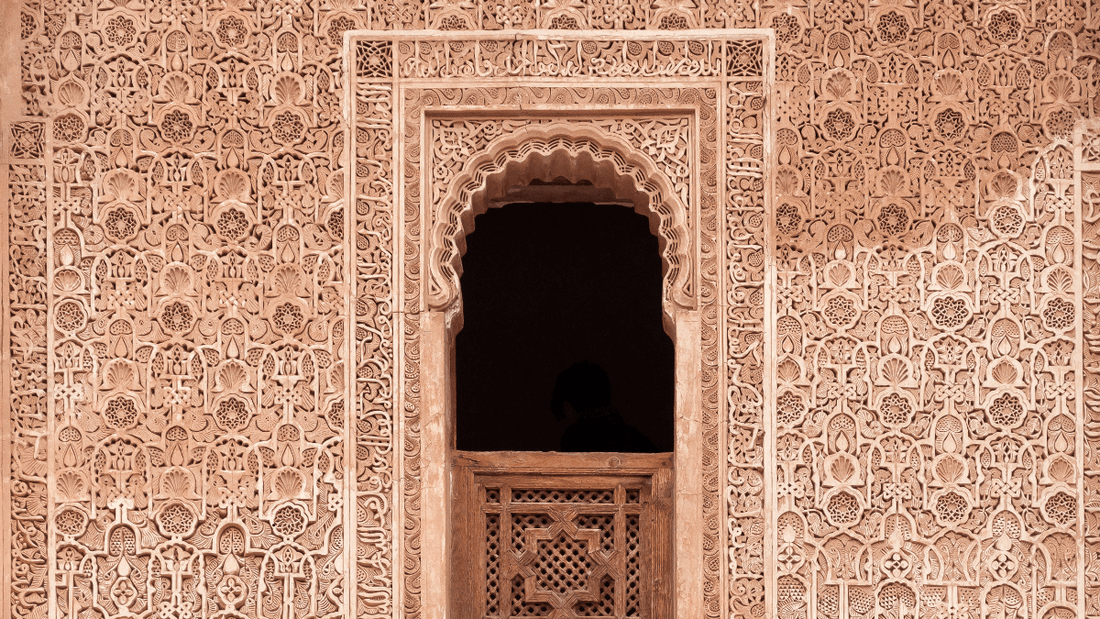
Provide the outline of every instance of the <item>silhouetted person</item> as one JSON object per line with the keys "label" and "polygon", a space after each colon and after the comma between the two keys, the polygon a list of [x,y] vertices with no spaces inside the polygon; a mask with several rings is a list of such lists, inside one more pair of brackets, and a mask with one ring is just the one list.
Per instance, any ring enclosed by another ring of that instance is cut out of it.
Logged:
{"label": "silhouetted person", "polygon": [[551,404],[553,414],[560,420],[568,418],[566,406],[567,402],[578,417],[565,431],[561,437],[560,448],[561,452],[621,452],[652,453],[658,451],[654,443],[634,427],[627,424],[617,410],[610,405],[610,384],[606,373],[600,366],[584,361],[574,365],[559,374],[556,381]]}

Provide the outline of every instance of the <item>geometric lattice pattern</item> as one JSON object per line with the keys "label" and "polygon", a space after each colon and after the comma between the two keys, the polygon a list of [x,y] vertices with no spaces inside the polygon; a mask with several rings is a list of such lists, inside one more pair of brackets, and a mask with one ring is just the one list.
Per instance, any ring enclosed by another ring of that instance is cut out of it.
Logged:
{"label": "geometric lattice pattern", "polygon": [[554,478],[543,475],[477,476],[483,545],[477,562],[484,566],[484,601],[481,615],[488,618],[569,616],[578,617],[642,617],[653,606],[657,588],[644,586],[653,568],[654,548],[667,536],[641,524],[654,516],[654,496],[649,480],[642,478],[605,479]]}

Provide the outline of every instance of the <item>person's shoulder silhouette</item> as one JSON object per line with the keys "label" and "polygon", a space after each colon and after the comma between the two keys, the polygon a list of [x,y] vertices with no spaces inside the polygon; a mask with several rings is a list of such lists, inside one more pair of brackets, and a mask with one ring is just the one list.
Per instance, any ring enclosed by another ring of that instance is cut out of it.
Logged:
{"label": "person's shoulder silhouette", "polygon": [[562,433],[560,449],[564,452],[619,452],[652,453],[658,451],[655,444],[645,435],[627,423],[615,408],[611,406],[611,392],[609,379],[605,371],[598,365],[584,361],[573,365],[559,374],[556,381],[551,404],[553,414],[561,421],[576,416],[575,421]]}

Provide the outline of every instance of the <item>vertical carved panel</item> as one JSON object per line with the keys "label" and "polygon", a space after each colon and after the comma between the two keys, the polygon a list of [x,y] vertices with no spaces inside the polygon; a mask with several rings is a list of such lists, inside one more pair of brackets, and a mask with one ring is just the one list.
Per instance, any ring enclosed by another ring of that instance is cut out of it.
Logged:
{"label": "vertical carved panel", "polygon": [[13,615],[44,617],[48,611],[58,617],[135,615],[285,617],[336,616],[344,610],[345,445],[349,330],[339,52],[343,30],[357,25],[330,12],[316,19],[290,7],[95,4],[25,3],[22,13],[24,115],[45,117],[7,125],[7,156],[27,162],[9,169],[9,241],[16,259],[8,273],[13,352],[28,365],[10,374],[13,484]]}
{"label": "vertical carved panel", "polygon": [[420,426],[422,409],[420,396],[421,320],[424,307],[422,278],[424,226],[427,221],[422,191],[423,181],[418,165],[423,129],[420,120],[421,105],[415,96],[401,103],[400,118],[407,146],[399,164],[404,168],[399,177],[403,183],[402,216],[401,223],[403,303],[401,358],[402,388],[395,401],[401,404],[402,508],[400,515],[400,547],[403,565],[395,571],[394,577],[401,581],[403,595],[400,602],[407,617],[419,618],[422,604],[420,552],[421,510],[420,498],[421,478],[420,461],[421,445]]}
{"label": "vertical carved panel", "polygon": [[[809,599],[821,612],[863,614],[892,609],[905,613],[951,605],[979,617],[998,605],[1016,605],[1018,609],[1071,608],[1076,604],[1078,509],[1074,351],[1075,328],[1072,219],[1066,209],[1042,214],[1023,206],[1019,222],[1035,231],[1028,240],[985,227],[972,219],[951,217],[928,229],[929,239],[912,249],[894,249],[870,235],[881,234],[882,221],[819,218],[807,221],[801,233],[780,239],[777,332],[778,516],[780,605]],[[1067,180],[1062,172],[1047,187],[1064,195]],[[1058,159],[1057,149],[1036,165]]]}
{"label": "vertical carved panel", "polygon": [[[7,226],[8,238],[8,332],[6,345],[11,361],[7,368],[8,388],[8,412],[6,440],[11,441],[5,450],[11,486],[7,507],[10,561],[9,582],[12,616],[30,616],[46,612],[47,590],[47,520],[46,455],[41,448],[47,429],[45,366],[46,360],[46,299],[45,258],[41,240],[45,235],[46,167],[32,161],[23,162],[17,156],[6,166],[9,197]],[[15,140],[24,139],[23,146],[36,151],[43,148],[42,123],[30,121],[9,126],[13,139],[8,153],[20,155]]]}
{"label": "vertical carved panel", "polygon": [[1082,527],[1084,554],[1085,613],[1087,617],[1100,617],[1100,579],[1096,576],[1098,565],[1097,551],[1100,547],[1100,239],[1100,136],[1100,125],[1095,120],[1078,125],[1075,143],[1077,182],[1074,189],[1076,212],[1080,218],[1082,286],[1081,295],[1081,326],[1083,334],[1081,353],[1083,372],[1082,414],[1081,423],[1083,430],[1083,502],[1084,522]]}
{"label": "vertical carved panel", "polygon": [[44,122],[27,119],[6,125],[6,186],[8,198],[6,230],[7,234],[7,333],[4,348],[6,353],[7,405],[4,437],[9,443],[3,451],[7,458],[4,468],[10,476],[10,496],[6,496],[5,551],[9,553],[6,588],[11,592],[10,609],[12,616],[45,615],[48,594],[47,463],[42,444],[47,435],[46,326],[47,307],[44,240],[46,234],[45,201],[47,186],[47,169],[38,159],[45,151]]}
{"label": "vertical carved panel", "polygon": [[45,79],[30,71],[33,58],[42,56],[47,43],[39,38],[45,23],[41,5],[35,1],[5,8],[5,16],[18,16],[20,27],[8,35],[16,53],[4,56],[19,68],[4,76],[3,83],[9,89],[2,106],[4,115],[0,120],[0,165],[7,200],[5,230],[5,338],[3,344],[3,436],[5,443],[0,449],[5,461],[0,466],[4,477],[2,546],[5,558],[0,585],[8,592],[0,617],[47,616],[49,584],[48,436],[47,321],[48,306],[46,260],[47,215],[46,204],[50,175],[46,162],[48,113],[38,96]]}
{"label": "vertical carved panel", "polygon": [[394,556],[393,532],[394,476],[397,422],[395,415],[395,325],[394,268],[395,227],[394,198],[394,103],[392,77],[392,51],[389,44],[359,46],[354,57],[353,181],[355,209],[352,242],[355,248],[355,278],[353,298],[355,318],[355,380],[353,385],[355,408],[355,439],[356,617],[387,617],[393,614]]}
{"label": "vertical carved panel", "polygon": [[764,136],[768,103],[763,49],[728,46],[727,53],[732,70],[725,91],[725,151],[722,168],[725,178],[723,281],[724,295],[722,306],[724,315],[725,403],[727,417],[725,465],[726,553],[722,560],[728,561],[728,617],[761,617],[767,603],[765,596],[765,443],[773,435],[764,428],[765,315],[764,310],[766,209],[765,205]]}
{"label": "vertical carved panel", "polygon": [[1079,616],[1082,575],[1080,504],[1088,498],[1078,480],[1088,452],[1079,452],[1078,352],[1076,292],[1083,283],[1074,263],[1079,242],[1068,140],[1075,119],[1096,114],[1095,43],[1084,5],[1031,3],[974,6],[945,2],[890,4],[767,2],[760,24],[775,27],[779,46],[774,221],[779,237],[775,332],[777,449],[777,605],[797,616],[813,605],[818,616],[955,612],[961,615]]}
{"label": "vertical carved panel", "polygon": [[43,84],[41,78],[32,80],[28,65],[35,52],[41,55],[44,43],[34,39],[42,31],[43,17],[41,4],[29,2],[3,8],[5,17],[19,20],[19,29],[12,29],[9,52],[3,56],[11,64],[2,81],[7,93],[0,105],[0,179],[4,185],[2,194],[6,199],[4,232],[8,242],[3,243],[5,333],[3,344],[3,442],[1,446],[4,506],[0,510],[4,522],[0,537],[5,557],[0,585],[9,594],[0,613],[4,617],[45,616],[48,609],[48,561],[47,456],[44,444],[48,435],[46,359],[46,314],[49,308],[46,293],[46,193],[50,186],[45,157],[47,112],[38,105],[35,97],[21,96],[21,87],[31,91]]}
{"label": "vertical carved panel", "polygon": [[1074,210],[1071,128],[1076,118],[1093,113],[1083,90],[1092,62],[1079,43],[1092,44],[1075,9],[1030,13],[1014,5],[966,6],[932,1],[921,6],[836,3],[807,8],[795,3],[766,3],[763,23],[775,26],[779,43],[774,220],[778,242],[774,331],[777,519],[776,604],[797,614],[812,606],[818,616],[933,616],[942,611],[964,615],[1075,616],[1080,608],[1082,457],[1079,448],[1078,289],[1078,215]]}

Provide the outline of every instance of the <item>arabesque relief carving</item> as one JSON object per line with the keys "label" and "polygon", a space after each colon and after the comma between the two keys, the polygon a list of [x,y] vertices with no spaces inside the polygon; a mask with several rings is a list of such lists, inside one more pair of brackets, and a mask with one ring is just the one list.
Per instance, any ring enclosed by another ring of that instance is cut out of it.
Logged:
{"label": "arabesque relief carving", "polygon": [[[668,182],[654,191],[623,183],[641,201],[681,204],[683,220],[658,216],[653,231],[664,239],[668,310],[696,307],[700,314],[703,613],[709,617],[1100,617],[1100,459],[1100,247],[1100,5],[1086,0],[952,1],[522,0],[412,2],[364,0],[19,0],[0,8],[10,40],[0,98],[0,173],[7,209],[3,429],[3,618],[420,616],[434,603],[421,595],[421,315],[460,300],[453,270],[463,231],[435,235],[438,212],[471,215],[475,204],[435,212],[455,191],[447,177],[493,173],[464,166],[478,156],[519,148],[518,127],[588,126],[598,159],[616,139]],[[774,33],[774,65],[762,29],[738,36],[656,31],[757,27]],[[453,32],[536,28],[562,31],[539,38]],[[347,31],[425,31],[427,38],[351,35]]]}
{"label": "arabesque relief carving", "polygon": [[767,20],[778,28],[777,88],[781,102],[776,119],[774,346],[776,450],[776,607],[819,616],[1083,617],[1097,614],[1095,558],[1082,543],[1087,533],[1085,480],[1095,468],[1085,434],[1089,398],[1082,398],[1081,276],[1081,251],[1094,235],[1076,202],[1073,125],[1097,114],[1095,15],[1072,3],[972,6],[938,3],[836,6],[813,14],[784,5],[770,7]]}
{"label": "arabesque relief carving", "polygon": [[[1071,613],[1076,600],[1077,543],[1080,538],[1075,343],[1075,218],[1072,210],[1069,150],[1057,146],[1036,158],[1035,200],[1007,202],[990,210],[1012,208],[1012,215],[981,220],[950,204],[938,205],[934,225],[925,209],[901,207],[887,196],[876,219],[825,209],[786,218],[777,249],[777,468],[779,564],[782,603],[805,594],[822,610],[848,607],[861,613],[955,607],[977,617],[991,608]],[[847,153],[838,149],[824,166],[841,166]],[[879,184],[891,182],[888,169],[878,177]]]}
{"label": "arabesque relief carving", "polygon": [[19,8],[24,81],[17,121],[5,131],[8,202],[10,352],[6,434],[11,480],[5,617],[343,616],[347,611],[345,439],[350,345],[341,104],[340,36],[314,38],[312,19],[292,4],[276,7],[223,6],[217,10],[188,4],[30,2]]}

